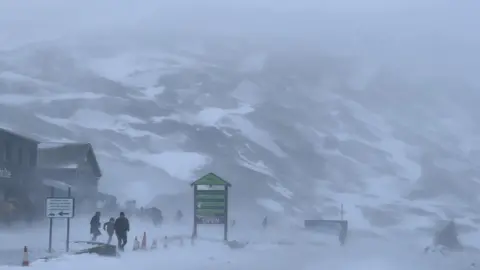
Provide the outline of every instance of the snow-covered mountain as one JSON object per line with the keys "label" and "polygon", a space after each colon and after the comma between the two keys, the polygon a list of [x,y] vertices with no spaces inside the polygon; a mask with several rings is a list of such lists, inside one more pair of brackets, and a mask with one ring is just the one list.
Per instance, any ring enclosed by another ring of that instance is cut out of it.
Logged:
{"label": "snow-covered mountain", "polygon": [[[421,229],[430,228],[437,219],[454,218],[468,230],[480,222],[478,206],[480,147],[478,137],[479,127],[474,118],[479,92],[445,78],[414,80],[401,76],[392,69],[369,66],[355,60],[324,55],[321,51],[292,49],[286,46],[247,42],[242,40],[160,39],[143,46],[122,40],[95,38],[86,42],[49,42],[33,44],[0,53],[0,125],[44,140],[55,141],[87,141],[93,144],[104,172],[100,189],[124,199],[136,199],[141,203],[174,201],[176,194],[186,194],[175,202],[189,207],[184,198],[191,198],[189,182],[212,170],[232,183],[231,210],[240,213],[277,213],[287,216],[337,218],[341,203],[354,229]],[[163,199],[158,194],[170,195]]]}

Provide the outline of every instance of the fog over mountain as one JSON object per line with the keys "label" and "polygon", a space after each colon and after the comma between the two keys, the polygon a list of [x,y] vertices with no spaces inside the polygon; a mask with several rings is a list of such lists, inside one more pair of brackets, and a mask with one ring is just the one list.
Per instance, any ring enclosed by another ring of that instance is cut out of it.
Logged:
{"label": "fog over mountain", "polygon": [[305,1],[90,1],[53,1],[43,2],[5,1],[0,2],[0,23],[5,26],[0,32],[0,126],[50,141],[87,141],[93,144],[104,173],[100,190],[115,195],[121,200],[136,199],[142,204],[158,204],[172,210],[191,206],[190,182],[211,170],[232,183],[230,210],[236,215],[291,217],[298,220],[311,217],[337,218],[341,202],[353,229],[381,232],[431,229],[437,220],[455,218],[465,233],[475,231],[480,221],[478,209],[480,147],[477,103],[480,99],[479,82],[475,75],[480,68],[478,1]]}

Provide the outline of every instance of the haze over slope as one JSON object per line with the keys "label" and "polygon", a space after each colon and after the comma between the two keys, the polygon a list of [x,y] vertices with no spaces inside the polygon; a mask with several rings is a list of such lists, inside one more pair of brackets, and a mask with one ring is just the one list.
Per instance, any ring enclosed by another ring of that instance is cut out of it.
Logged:
{"label": "haze over slope", "polygon": [[[473,31],[473,11],[480,6],[476,2],[420,1],[384,7],[370,0],[361,6],[345,1],[316,4],[300,1],[298,5],[262,2],[225,5],[214,2],[189,4],[196,9],[188,10],[180,4],[120,1],[43,4],[25,6],[13,1],[4,1],[0,7],[0,19],[13,27],[0,35],[5,42],[0,57],[0,124],[45,140],[84,140],[94,144],[105,174],[101,188],[124,199],[135,198],[146,204],[158,194],[174,194],[188,192],[188,182],[208,171],[214,171],[232,182],[232,211],[240,213],[259,212],[258,205],[271,212],[310,218],[318,210],[324,217],[335,217],[342,202],[354,228],[401,229],[431,227],[436,219],[458,217],[460,222],[473,228],[479,220],[475,212],[478,207],[478,125],[475,120],[478,82],[474,78],[480,58],[475,49],[479,44],[478,34]],[[22,22],[16,14],[31,18]],[[190,205],[182,196],[179,204]]]}

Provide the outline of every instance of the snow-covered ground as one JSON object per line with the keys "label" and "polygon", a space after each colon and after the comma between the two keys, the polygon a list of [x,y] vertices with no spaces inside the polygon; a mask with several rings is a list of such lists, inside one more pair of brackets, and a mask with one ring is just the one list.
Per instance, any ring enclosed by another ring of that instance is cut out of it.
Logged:
{"label": "snow-covered ground", "polygon": [[[1,235],[3,242],[0,251],[2,263],[10,266],[0,266],[0,269],[10,269],[14,267],[20,267],[23,245],[29,245],[31,268],[40,270],[87,269],[153,269],[166,268],[178,270],[229,269],[281,270],[285,269],[312,270],[316,269],[343,270],[385,270],[468,269],[472,262],[476,262],[478,254],[471,253],[442,256],[438,254],[424,254],[420,245],[406,244],[392,240],[380,239],[352,238],[347,246],[342,247],[333,241],[327,241],[328,237],[302,232],[292,229],[271,228],[267,230],[248,228],[233,228],[229,239],[250,242],[244,249],[231,249],[222,242],[222,227],[199,226],[199,239],[192,245],[188,238],[191,228],[188,224],[179,225],[167,224],[159,228],[154,228],[151,224],[132,219],[132,230],[126,250],[117,258],[107,258],[94,255],[60,255],[50,260],[37,259],[46,255],[48,235],[47,224],[38,224],[33,228],[17,228]],[[71,240],[86,240],[88,236],[87,218],[78,218],[72,221],[72,233]],[[153,239],[159,239],[159,245],[156,250],[142,251],[132,251],[133,237],[141,238],[143,232],[147,232],[147,246],[151,245]],[[65,224],[57,221],[54,228],[54,246],[57,256],[65,246]],[[167,248],[163,248],[163,240],[165,236],[172,238],[181,236],[185,236],[183,244],[178,241],[169,241]],[[80,245],[72,243],[71,250],[79,249]],[[104,235],[99,240],[106,240]]]}
{"label": "snow-covered ground", "polygon": [[[74,265],[80,267],[98,266],[105,267],[114,267],[118,263],[133,267],[141,265],[156,267],[164,264],[179,265],[179,269],[193,269],[192,267],[208,268],[212,266],[224,266],[233,269],[257,263],[269,262],[271,266],[294,262],[286,259],[284,255],[302,257],[301,251],[291,247],[279,245],[279,242],[295,243],[295,239],[291,235],[279,234],[274,231],[247,228],[247,230],[233,228],[229,238],[249,242],[249,246],[244,250],[231,250],[222,242],[223,236],[222,226],[199,226],[199,239],[192,245],[189,239],[192,227],[188,224],[166,224],[159,228],[153,227],[151,223],[142,222],[133,218],[131,222],[132,230],[129,235],[129,242],[120,259],[109,259],[92,256],[71,256],[65,255],[47,262],[40,258],[50,256],[47,252],[48,242],[48,226],[47,222],[36,224],[32,227],[20,226],[2,233],[2,242],[0,253],[0,263],[13,266],[21,264],[23,247],[28,246],[32,266],[39,269],[43,267],[64,267],[74,261]],[[86,247],[74,242],[81,240],[88,240],[88,218],[74,218],[71,223],[70,250],[74,251]],[[57,256],[65,252],[66,234],[66,221],[59,220],[54,222],[53,237],[53,254]],[[149,247],[154,239],[158,240],[160,250],[146,253],[133,253],[133,240],[136,236],[141,241],[144,231],[147,236],[147,243]],[[183,238],[182,243],[178,240],[171,240],[168,244],[168,249],[163,249],[165,235],[168,239]],[[299,239],[296,244],[308,249],[307,239]],[[107,237],[105,234],[99,237],[99,241],[105,241]],[[154,252],[160,252],[161,256],[157,256]]]}

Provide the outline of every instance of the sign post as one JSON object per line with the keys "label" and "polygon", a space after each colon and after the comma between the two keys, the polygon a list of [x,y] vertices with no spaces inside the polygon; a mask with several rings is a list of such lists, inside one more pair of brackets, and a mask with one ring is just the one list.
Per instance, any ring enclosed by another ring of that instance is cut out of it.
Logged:
{"label": "sign post", "polygon": [[67,233],[66,248],[67,252],[69,251],[70,225],[70,219],[74,217],[75,211],[75,201],[73,197],[71,197],[71,188],[68,189],[68,197],[54,197],[54,188],[52,188],[51,193],[51,197],[46,198],[46,217],[50,219],[49,234],[49,253],[53,252],[52,251],[52,239],[53,223],[53,219],[67,219]]}
{"label": "sign post", "polygon": [[[66,247],[66,252],[69,252],[70,233],[70,218],[67,218],[67,224]],[[69,186],[68,190],[67,197],[71,198],[71,189]],[[72,208],[72,216],[73,216],[75,208],[74,205],[74,201],[73,199]]]}
{"label": "sign post", "polygon": [[213,173],[209,173],[192,183],[191,185],[194,189],[194,219],[193,232],[192,236],[193,238],[197,237],[197,226],[200,224],[224,224],[224,240],[228,241],[228,188],[231,187],[231,184]]}

